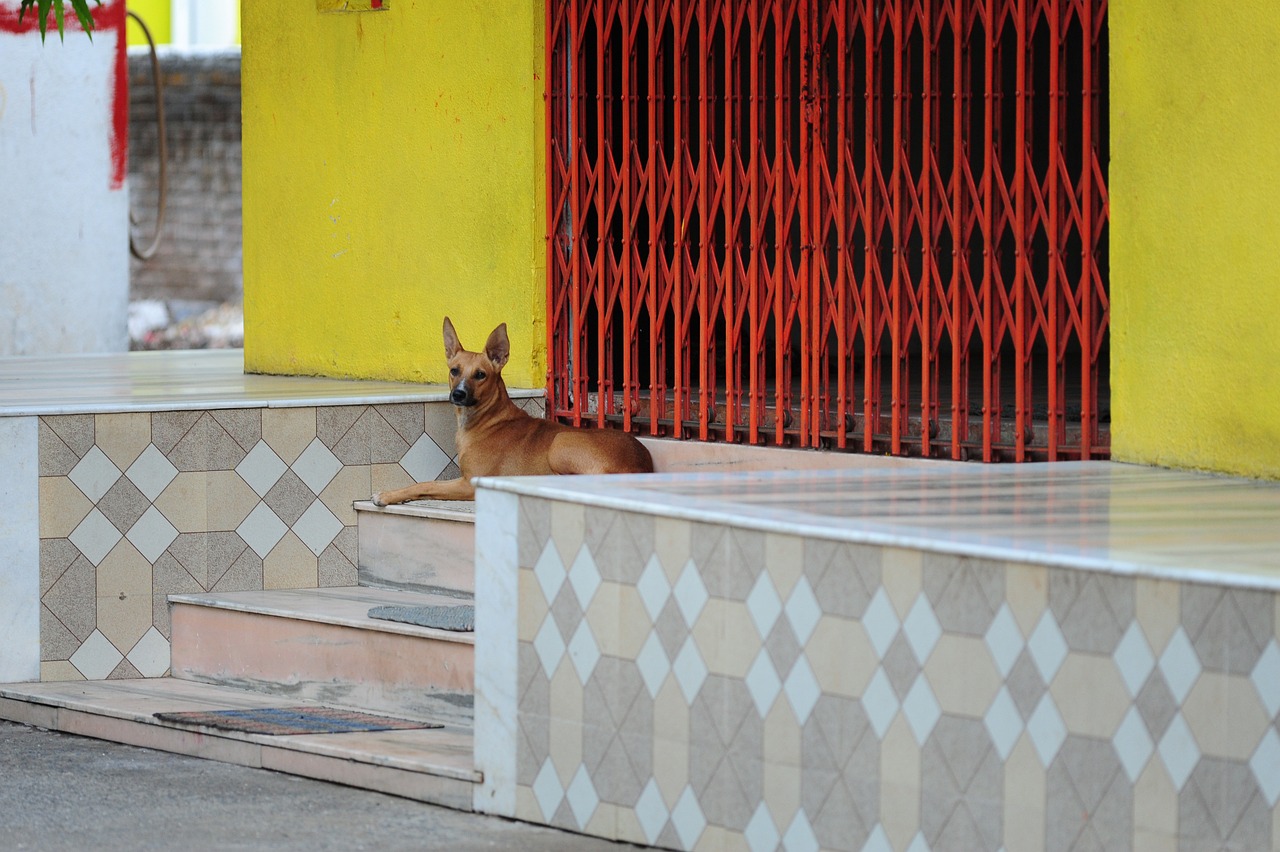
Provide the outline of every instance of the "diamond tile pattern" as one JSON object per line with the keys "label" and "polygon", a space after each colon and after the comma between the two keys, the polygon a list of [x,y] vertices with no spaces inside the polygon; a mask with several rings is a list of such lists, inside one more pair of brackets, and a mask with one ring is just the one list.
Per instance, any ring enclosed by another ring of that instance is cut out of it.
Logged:
{"label": "diamond tile pattern", "polygon": [[[323,586],[355,583],[354,527],[345,526],[332,508],[368,497],[369,464],[399,464],[407,471],[442,473],[450,461],[425,429],[428,423],[446,425],[448,434],[434,437],[452,446],[453,418],[426,417],[423,411],[441,403],[274,409],[256,408],[40,417],[41,526],[63,534],[42,539],[42,655],[47,663],[68,663],[84,677],[161,676],[168,670],[168,593],[262,589],[264,561],[291,531],[295,556],[299,540],[317,559],[310,572]],[[98,569],[117,547],[129,547],[151,564],[152,606],[143,607],[97,600]],[[101,606],[110,627],[95,633]],[[128,453],[120,450],[118,435],[132,435]],[[288,572],[279,550],[274,557],[277,570]],[[131,647],[114,647],[108,634],[120,642],[131,641]],[[134,622],[149,608],[151,622]],[[104,443],[96,444],[95,423]]]}

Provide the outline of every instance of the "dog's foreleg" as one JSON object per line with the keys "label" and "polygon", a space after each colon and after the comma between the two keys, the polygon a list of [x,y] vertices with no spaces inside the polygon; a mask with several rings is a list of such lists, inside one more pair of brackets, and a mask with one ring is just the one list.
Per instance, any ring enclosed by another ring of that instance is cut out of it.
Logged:
{"label": "dog's foreleg", "polygon": [[418,483],[402,488],[373,494],[372,501],[378,506],[385,506],[418,500],[472,500],[475,496],[475,490],[470,481],[464,478],[459,479]]}

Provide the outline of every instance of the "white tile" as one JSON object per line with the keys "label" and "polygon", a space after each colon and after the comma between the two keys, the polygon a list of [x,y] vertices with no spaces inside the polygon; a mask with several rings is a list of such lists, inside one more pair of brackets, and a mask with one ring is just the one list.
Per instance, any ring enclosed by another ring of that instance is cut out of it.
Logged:
{"label": "white tile", "polygon": [[921,665],[925,664],[941,636],[942,630],[931,605],[924,594],[920,594],[902,624],[902,631],[909,643],[917,660]]}
{"label": "white tile", "polygon": [[984,636],[984,640],[1002,678],[1006,678],[1020,655],[1025,643],[1018,625],[1006,603],[1001,606]]}
{"label": "white tile", "polygon": [[316,499],[312,504],[294,524],[292,530],[305,545],[318,557],[345,527],[320,499]]}
{"label": "white tile", "polygon": [[783,688],[800,725],[805,725],[813,709],[821,695],[821,688],[808,661],[803,652],[797,659],[786,680]]}
{"label": "white tile", "polygon": [[68,475],[71,480],[93,503],[97,503],[115,483],[121,473],[114,463],[95,445],[85,455],[73,468]]}
{"label": "white tile", "polygon": [[549,605],[554,601],[567,577],[567,572],[554,541],[549,538],[545,544],[543,550],[533,568],[534,574],[542,591],[545,601]]}
{"label": "white tile", "polygon": [[547,677],[552,678],[566,651],[566,645],[552,615],[548,613],[534,639],[533,645]]}
{"label": "white tile", "polygon": [[1269,727],[1250,759],[1250,767],[1269,807],[1274,808],[1280,798],[1280,739],[1274,727]]}
{"label": "white tile", "polygon": [[707,821],[691,787],[686,786],[671,813],[670,819],[678,837],[685,849],[693,849],[706,827]]}
{"label": "white tile", "polygon": [[812,635],[822,615],[821,607],[807,579],[801,576],[788,599],[785,608],[786,615],[799,641],[800,645],[804,646]]}
{"label": "white tile", "polygon": [[1155,658],[1140,626],[1135,620],[1130,625],[1113,654],[1113,659],[1131,697],[1135,697],[1142,688],[1155,665]]}
{"label": "white tile", "polygon": [[687,626],[693,627],[709,599],[709,595],[701,577],[701,572],[691,558],[686,564],[672,591],[675,599]]}
{"label": "white tile", "polygon": [[254,551],[260,558],[265,558],[288,531],[287,525],[264,503],[260,502],[238,526],[236,532]]}
{"label": "white tile", "polygon": [[265,441],[259,440],[235,469],[237,473],[260,497],[264,497],[288,469],[288,465],[277,455]]}
{"label": "white tile", "polygon": [[549,823],[559,807],[564,798],[564,790],[560,782],[554,764],[549,756],[544,762],[532,785],[532,790],[542,812],[544,819]]}
{"label": "white tile", "polygon": [[635,814],[648,843],[653,845],[668,822],[669,812],[655,779],[650,778],[635,805]]}
{"label": "white tile", "polygon": [[416,482],[434,481],[448,465],[452,459],[424,432],[400,460],[399,464]]}
{"label": "white tile", "polygon": [[1046,610],[1028,640],[1027,646],[1033,661],[1046,684],[1050,684],[1068,654],[1068,647],[1050,610]]}
{"label": "white tile", "polygon": [[567,649],[581,684],[585,685],[590,678],[601,656],[598,645],[591,630],[587,620],[583,619],[579,624],[568,644]]}
{"label": "white tile", "polygon": [[1043,696],[1027,722],[1026,728],[1042,764],[1046,768],[1052,763],[1067,735],[1065,724],[1050,695],[1047,691]]}
{"label": "white tile", "polygon": [[88,514],[72,532],[69,537],[72,542],[96,567],[123,537],[119,531],[98,509],[94,508]]}
{"label": "white tile", "polygon": [[883,587],[877,589],[864,614],[861,623],[878,657],[882,660],[898,631],[900,625],[895,611]]}
{"label": "white tile", "polygon": [[656,698],[671,669],[671,666],[659,637],[656,632],[651,631],[636,658],[636,663],[651,698]]}
{"label": "white tile", "polygon": [[877,823],[875,827],[862,847],[861,852],[894,852],[894,848],[881,824]]}
{"label": "white tile", "polygon": [[292,470],[314,494],[320,494],[342,467],[341,463],[319,438],[315,438],[293,463]]}
{"label": "white tile", "polygon": [[752,852],[775,852],[782,837],[765,802],[761,801],[744,829],[744,835],[747,846]]}
{"label": "white tile", "polygon": [[1136,706],[1131,706],[1112,739],[1113,746],[1131,783],[1135,783],[1145,768],[1153,752],[1155,747],[1148,730]]}
{"label": "white tile", "polygon": [[984,716],[984,725],[1001,760],[1007,759],[1023,730],[1023,720],[1007,688],[1003,685]]}
{"label": "white tile", "polygon": [[1251,673],[1251,679],[1266,710],[1269,718],[1274,719],[1280,712],[1280,647],[1274,637],[1268,643]]}
{"label": "white tile", "polygon": [[566,791],[566,797],[579,828],[584,829],[594,813],[599,804],[599,798],[585,765],[580,765]]}
{"label": "white tile", "polygon": [[907,847],[906,852],[930,852],[930,847],[922,832],[918,832]]}
{"label": "white tile", "polygon": [[923,746],[941,716],[941,709],[924,675],[918,676],[902,703],[902,711],[910,726],[918,744]]}
{"label": "white tile", "polygon": [[6,508],[0,514],[0,552],[5,555],[0,561],[0,634],[5,638],[0,644],[0,683],[37,681],[40,676],[40,610],[38,426],[38,418],[34,416],[0,417],[0,445],[7,454],[0,468],[0,504]]}
{"label": "white tile", "polygon": [[656,554],[651,555],[637,583],[636,587],[646,611],[649,615],[651,622],[656,621],[670,596],[671,588],[663,568]]}
{"label": "white tile", "polygon": [[160,677],[170,668],[170,642],[152,625],[128,654],[126,659],[145,677]]}
{"label": "white tile", "polygon": [[1181,791],[1200,758],[1200,750],[1190,729],[1180,711],[1174,716],[1159,743],[1158,752],[1177,790]]}
{"label": "white tile", "polygon": [[1159,668],[1177,704],[1181,705],[1191,690],[1199,676],[1202,668],[1198,655],[1182,627],[1180,625],[1170,639],[1159,659]]}
{"label": "white tile", "polygon": [[760,574],[746,600],[748,612],[761,638],[766,639],[783,610],[782,602],[769,574],[766,570]]}
{"label": "white tile", "polygon": [[70,662],[87,680],[101,680],[106,678],[124,658],[111,642],[101,633],[95,629],[85,641],[70,658]]}
{"label": "white tile", "polygon": [[582,610],[586,611],[601,583],[600,573],[589,548],[584,543],[579,550],[568,572],[567,577]]}
{"label": "white tile", "polygon": [[767,649],[762,647],[745,676],[745,684],[753,700],[759,716],[763,718],[767,716],[777,696],[782,688],[782,682],[777,673]]}
{"label": "white tile", "polygon": [[159,496],[178,474],[176,467],[151,443],[143,451],[124,473],[134,485],[148,500],[153,501]]}
{"label": "white tile", "polygon": [[127,537],[148,562],[154,563],[178,536],[178,532],[163,514],[151,505],[129,530]]}
{"label": "white tile", "polygon": [[688,704],[692,704],[708,675],[708,669],[692,636],[689,636],[674,660],[672,669],[675,677]]}
{"label": "white tile", "polygon": [[790,852],[818,852],[820,846],[815,833],[802,807],[796,814],[783,837],[784,848]]}
{"label": "white tile", "polygon": [[877,668],[860,699],[877,739],[882,740],[886,731],[899,711],[899,703],[892,686],[882,667]]}

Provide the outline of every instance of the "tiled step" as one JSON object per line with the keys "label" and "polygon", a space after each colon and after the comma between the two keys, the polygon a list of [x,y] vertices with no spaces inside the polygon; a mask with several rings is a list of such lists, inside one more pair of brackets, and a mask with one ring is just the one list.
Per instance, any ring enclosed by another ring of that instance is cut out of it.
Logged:
{"label": "tiled step", "polygon": [[323,589],[237,592],[171,596],[171,669],[173,677],[227,686],[274,696],[317,701],[326,704],[469,725],[474,681],[474,635],[369,618],[367,613],[373,606],[469,603],[459,597],[361,587]]}
{"label": "tiled step", "polygon": [[[323,780],[471,811],[474,787],[482,778],[473,768],[472,733],[469,727],[447,725],[443,728],[356,733],[271,736],[175,725],[157,720],[154,713],[282,706],[280,698],[243,690],[170,678],[13,684],[0,685],[0,718],[58,731]],[[290,706],[308,703],[289,698]]]}
{"label": "tiled step", "polygon": [[371,501],[359,501],[354,504],[357,513],[358,535],[358,572],[360,586],[366,586],[427,592],[473,594],[475,589],[474,570],[474,539],[475,503],[468,501],[427,501],[384,507],[375,506]]}

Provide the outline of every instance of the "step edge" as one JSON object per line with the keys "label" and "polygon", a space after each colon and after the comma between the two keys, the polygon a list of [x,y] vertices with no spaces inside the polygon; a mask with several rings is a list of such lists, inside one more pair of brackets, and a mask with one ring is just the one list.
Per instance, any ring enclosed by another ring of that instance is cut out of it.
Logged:
{"label": "step edge", "polygon": [[410,503],[382,506],[378,506],[370,500],[353,501],[353,509],[358,513],[379,514],[447,521],[471,524],[475,523],[474,501],[458,501],[456,502],[470,504],[471,508],[447,508],[439,506]]}

